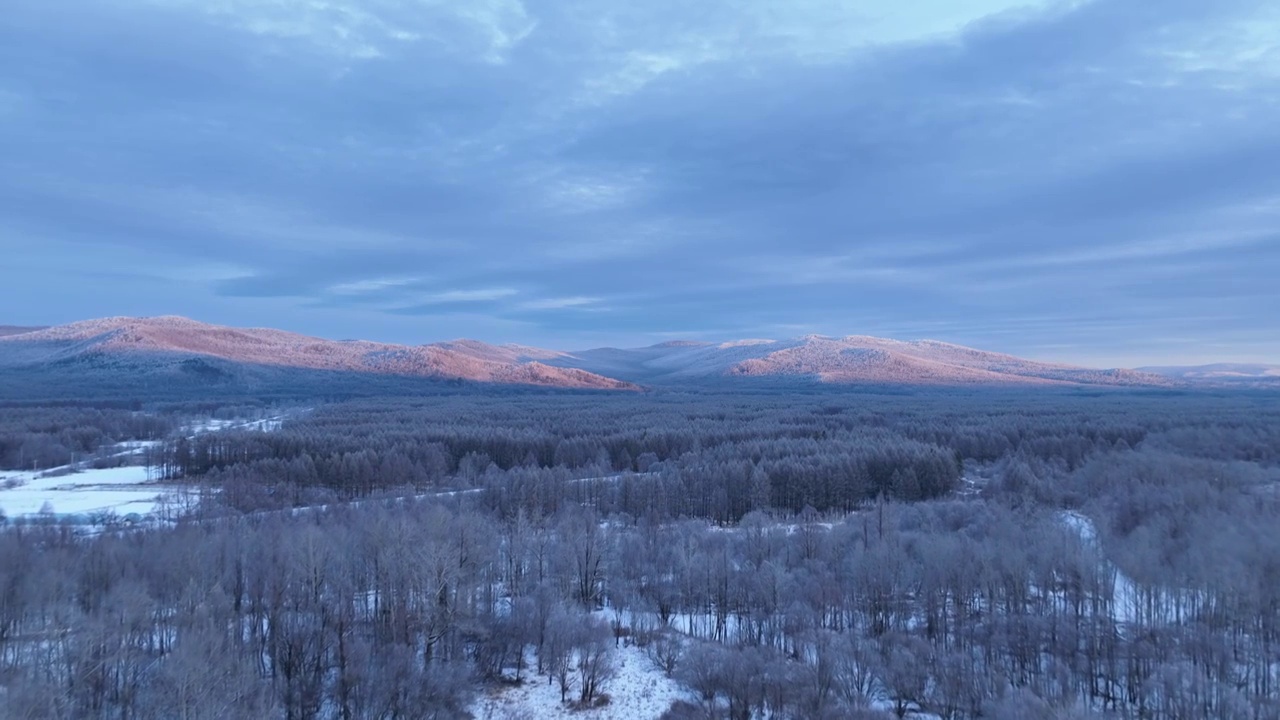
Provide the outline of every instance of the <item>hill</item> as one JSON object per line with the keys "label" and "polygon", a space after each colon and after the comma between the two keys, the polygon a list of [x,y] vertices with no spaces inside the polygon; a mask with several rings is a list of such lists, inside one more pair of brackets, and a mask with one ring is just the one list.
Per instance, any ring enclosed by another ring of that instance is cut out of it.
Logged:
{"label": "hill", "polygon": [[211,325],[179,317],[170,316],[151,318],[118,317],[80,322],[0,338],[0,368],[96,375],[107,373],[129,374],[138,378],[183,378],[222,382],[260,378],[264,371],[318,371],[581,389],[634,389],[633,385],[578,369],[549,366],[533,359],[533,353],[510,347],[496,347],[470,341],[436,345],[408,346],[362,341],[333,341],[267,328],[245,329]]}
{"label": "hill", "polygon": [[863,336],[837,338],[813,335],[790,340],[743,340],[718,344],[680,342],[627,350],[607,348],[570,353],[546,360],[551,364],[582,369],[639,382],[663,382],[736,377],[766,377],[816,380],[831,383],[870,383],[928,385],[1055,385],[1170,386],[1174,381],[1160,375],[1120,369],[1100,370],[1030,360],[931,340],[902,341]]}
{"label": "hill", "polygon": [[768,378],[783,382],[936,386],[1082,386],[1167,387],[1211,380],[1228,371],[1268,378],[1266,366],[1212,366],[1218,370],[1180,368],[1151,372],[1117,369],[1102,370],[1038,361],[931,340],[903,341],[856,335],[841,337],[813,335],[786,340],[747,339],[721,343],[677,341],[633,349],[606,348],[569,352],[510,344],[496,345],[465,339],[422,345],[400,345],[360,340],[335,341],[269,328],[239,328],[213,325],[175,316],[147,318],[112,317],[0,336],[0,377],[12,387],[29,380],[72,383],[91,392],[96,384],[121,386],[167,380],[193,386],[268,390],[300,381],[327,386],[367,383],[380,379],[423,379],[477,385],[520,385],[562,389],[633,390],[642,385],[717,384],[741,382],[744,378]]}
{"label": "hill", "polygon": [[1179,380],[1195,382],[1206,382],[1224,385],[1243,385],[1280,386],[1280,365],[1235,363],[1219,363],[1193,366],[1155,366],[1140,368],[1141,371]]}

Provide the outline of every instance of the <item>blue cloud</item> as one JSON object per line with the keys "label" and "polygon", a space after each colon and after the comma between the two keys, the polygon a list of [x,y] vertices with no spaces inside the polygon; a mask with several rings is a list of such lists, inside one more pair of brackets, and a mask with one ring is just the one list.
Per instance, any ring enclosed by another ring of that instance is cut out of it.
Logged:
{"label": "blue cloud", "polygon": [[1108,365],[1207,359],[1280,359],[1275,230],[1280,214],[1280,13],[1261,0],[1102,0],[1024,4],[1002,0],[914,3],[646,3],[495,0],[448,2],[89,0],[72,15],[38,0],[15,0],[0,19],[0,300],[16,322],[60,322],[94,315],[188,313],[210,321],[285,326],[319,334],[420,342],[459,335],[564,347],[642,343],[704,332],[710,339],[810,332],[928,337]]}

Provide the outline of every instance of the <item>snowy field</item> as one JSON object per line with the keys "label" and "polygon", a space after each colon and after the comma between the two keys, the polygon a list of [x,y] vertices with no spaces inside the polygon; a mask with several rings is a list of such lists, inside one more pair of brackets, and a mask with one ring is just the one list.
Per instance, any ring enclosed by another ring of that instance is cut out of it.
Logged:
{"label": "snowy field", "polygon": [[42,515],[42,511],[48,511],[55,515],[90,514],[110,511],[122,516],[131,513],[142,515],[156,513],[162,493],[172,492],[173,488],[150,483],[147,468],[142,466],[127,466],[115,468],[86,470],[52,477],[44,477],[28,472],[24,473],[0,472],[0,508],[8,518]]}
{"label": "snowy field", "polygon": [[477,720],[532,720],[577,718],[583,720],[656,720],[678,700],[694,701],[692,695],[673,680],[665,676],[639,648],[628,646],[613,651],[618,675],[604,686],[604,693],[610,696],[610,704],[597,708],[577,710],[560,702],[560,690],[554,682],[549,683],[546,677],[530,674],[522,685],[492,689],[482,696],[472,705],[471,711]]}
{"label": "snowy field", "polygon": [[[164,516],[185,511],[190,500],[187,488],[157,483],[148,468],[141,464],[103,469],[79,469],[66,466],[40,471],[0,471],[0,515],[10,519],[51,517],[64,521],[83,523],[103,514],[150,516]],[[269,432],[279,430],[286,416],[282,415],[258,420],[203,420],[184,427],[184,433],[191,438],[204,433],[237,430]],[[160,445],[162,441],[125,441],[114,446],[109,457],[132,463],[141,462],[149,449]]]}

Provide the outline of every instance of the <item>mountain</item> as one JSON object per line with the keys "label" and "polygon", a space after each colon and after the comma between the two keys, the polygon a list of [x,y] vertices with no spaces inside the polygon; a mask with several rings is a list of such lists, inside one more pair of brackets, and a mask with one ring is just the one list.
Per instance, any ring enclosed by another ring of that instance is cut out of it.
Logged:
{"label": "mountain", "polygon": [[471,341],[419,346],[405,346],[362,341],[333,341],[272,329],[245,329],[210,325],[179,317],[170,316],[151,318],[118,317],[87,321],[0,337],[0,369],[70,373],[80,375],[109,372],[147,378],[196,378],[226,382],[277,377],[281,371],[316,371],[584,389],[636,389],[633,385],[574,368],[556,367],[537,361],[557,354],[518,346],[495,347]]}
{"label": "mountain", "polygon": [[586,370],[642,383],[657,383],[719,378],[758,377],[809,379],[832,383],[869,383],[935,385],[1065,385],[1168,386],[1175,383],[1168,377],[1128,370],[1096,370],[1061,364],[1038,362],[936,341],[899,341],[864,336],[832,337],[812,335],[790,340],[743,340],[719,344],[683,341],[627,350],[605,348],[569,353],[545,359],[549,364]]}
{"label": "mountain", "polygon": [[172,316],[149,318],[116,317],[0,335],[0,378],[13,393],[36,381],[88,392],[107,385],[125,389],[150,383],[269,392],[282,387],[333,391],[386,379],[379,387],[395,393],[389,383],[403,378],[585,389],[633,390],[642,385],[740,382],[751,377],[778,381],[953,386],[1175,386],[1199,380],[1193,373],[1097,370],[1031,360],[935,341],[902,341],[863,336],[833,337],[813,335],[787,340],[748,339],[722,343],[677,341],[636,349],[604,348],[574,352],[464,340],[412,346],[363,341],[333,341],[272,329],[223,327]]}
{"label": "mountain", "polygon": [[44,329],[44,327],[24,326],[12,326],[0,325],[0,337],[23,334]]}
{"label": "mountain", "polygon": [[1228,363],[1219,363],[1194,366],[1156,366],[1140,368],[1141,371],[1181,380],[1198,381],[1214,381],[1224,383],[1280,383],[1280,365]]}

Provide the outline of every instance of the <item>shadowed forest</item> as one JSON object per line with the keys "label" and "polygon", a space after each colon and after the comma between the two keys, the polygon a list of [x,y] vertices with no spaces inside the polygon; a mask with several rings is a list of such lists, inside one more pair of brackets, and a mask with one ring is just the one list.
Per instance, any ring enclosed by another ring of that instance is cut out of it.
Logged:
{"label": "shadowed forest", "polygon": [[[10,518],[0,534],[0,716],[8,718],[183,718],[384,719],[477,717],[477,698],[533,683],[547,684],[585,719],[608,711],[620,651],[643,651],[653,674],[679,685],[683,697],[653,714],[669,718],[840,718],[1258,720],[1280,717],[1280,404],[1268,393],[833,391],[819,392],[663,392],[639,395],[524,393],[357,400],[268,408],[249,404],[8,407],[0,415],[0,468],[21,469],[114,462],[104,448],[128,440],[161,440],[136,459],[199,500],[183,519],[82,528],[47,518]],[[280,429],[184,433],[196,417],[246,418],[269,413],[286,416]]]}

